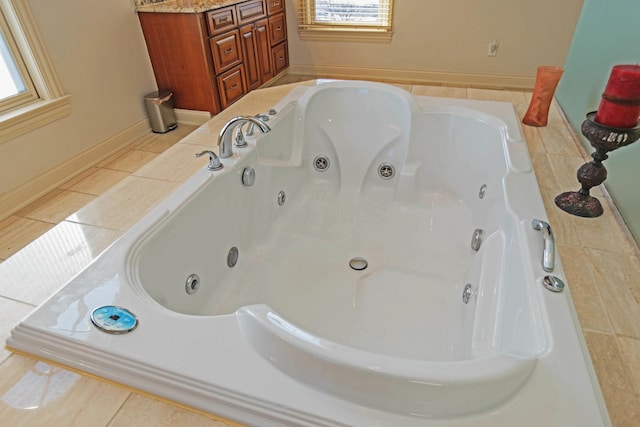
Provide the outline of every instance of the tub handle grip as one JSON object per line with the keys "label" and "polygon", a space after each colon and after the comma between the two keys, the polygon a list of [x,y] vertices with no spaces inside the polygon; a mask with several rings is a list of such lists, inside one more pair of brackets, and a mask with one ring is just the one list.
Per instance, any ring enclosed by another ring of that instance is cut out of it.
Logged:
{"label": "tub handle grip", "polygon": [[542,231],[543,240],[544,246],[542,258],[542,263],[543,269],[547,272],[551,272],[554,270],[555,252],[555,244],[553,234],[550,226],[547,222],[537,219],[532,219],[532,225],[533,229],[537,230]]}

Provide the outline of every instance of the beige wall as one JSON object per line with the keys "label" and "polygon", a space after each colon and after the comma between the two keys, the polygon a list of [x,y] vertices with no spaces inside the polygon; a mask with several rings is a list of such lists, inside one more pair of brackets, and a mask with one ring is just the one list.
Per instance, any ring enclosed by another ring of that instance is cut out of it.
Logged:
{"label": "beige wall", "polygon": [[142,34],[132,0],[110,0],[106,1],[86,0],[27,0],[65,92],[71,95],[72,111],[70,116],[0,145],[0,199],[30,183],[77,155],[145,119],[146,115],[143,100],[144,94],[156,89],[155,81]]}
{"label": "beige wall", "polygon": [[[307,73],[314,70],[344,76],[355,74],[406,79],[446,81],[461,84],[507,85],[532,87],[538,65],[563,65],[584,0],[396,0],[394,8],[394,36],[390,44],[301,41],[298,35],[295,7],[298,0],[287,0],[289,41],[291,70],[295,73]],[[488,45],[491,40],[498,40],[500,44],[497,57],[487,57]]]}

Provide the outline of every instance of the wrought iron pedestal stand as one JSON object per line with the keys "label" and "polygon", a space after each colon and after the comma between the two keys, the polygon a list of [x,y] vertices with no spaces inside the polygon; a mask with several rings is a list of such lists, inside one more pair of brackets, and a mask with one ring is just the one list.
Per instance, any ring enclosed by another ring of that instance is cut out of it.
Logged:
{"label": "wrought iron pedestal stand", "polygon": [[615,128],[603,125],[594,120],[596,112],[589,112],[581,127],[581,132],[596,150],[592,155],[593,160],[581,166],[577,172],[577,177],[582,187],[579,191],[567,192],[558,195],[555,199],[556,205],[566,212],[580,217],[600,217],[603,213],[603,209],[599,200],[595,197],[590,195],[590,189],[603,183],[607,177],[607,171],[602,162],[608,158],[607,152],[632,144],[640,138],[640,124],[632,128]]}

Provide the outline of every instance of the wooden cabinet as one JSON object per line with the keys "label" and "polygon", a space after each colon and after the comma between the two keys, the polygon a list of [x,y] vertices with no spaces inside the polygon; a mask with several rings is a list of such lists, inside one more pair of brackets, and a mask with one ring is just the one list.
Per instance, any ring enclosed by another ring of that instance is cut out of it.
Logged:
{"label": "wooden cabinet", "polygon": [[170,90],[174,94],[173,103],[176,108],[180,108],[204,111],[209,111],[215,114],[221,110],[218,91],[215,81],[215,71],[208,44],[207,30],[202,14],[139,13],[139,18],[144,32],[145,38],[157,85],[160,90]]}
{"label": "wooden cabinet", "polygon": [[212,52],[213,61],[216,73],[219,74],[242,63],[243,59],[240,41],[240,36],[238,30],[234,30],[209,39]]}
{"label": "wooden cabinet", "polygon": [[241,3],[237,4],[236,6],[238,21],[238,25],[243,25],[250,22],[263,18],[267,16],[267,12],[266,7],[264,0],[254,0]]}
{"label": "wooden cabinet", "polygon": [[273,46],[282,42],[287,39],[285,14],[281,13],[276,15],[269,18],[269,28],[271,44]]}
{"label": "wooden cabinet", "polygon": [[278,13],[283,13],[285,10],[285,0],[266,0],[267,4],[267,11],[269,15],[274,15]]}
{"label": "wooden cabinet", "polygon": [[271,63],[271,46],[269,38],[269,22],[266,18],[251,24],[246,25],[240,29],[240,36],[242,41],[243,51],[245,59],[244,63],[247,79],[247,85],[250,90],[256,89],[262,84],[271,79],[274,75]]}
{"label": "wooden cabinet", "polygon": [[213,35],[235,29],[237,25],[235,7],[231,6],[224,8],[215,10],[206,13],[207,23],[209,34]]}
{"label": "wooden cabinet", "polygon": [[175,108],[205,111],[216,114],[236,101],[249,91],[257,88],[287,68],[288,60],[285,10],[284,0],[250,0],[200,13],[138,12],[140,21],[159,89],[173,91]]}
{"label": "wooden cabinet", "polygon": [[274,71],[276,75],[284,70],[289,66],[287,43],[283,42],[272,49],[272,55]]}
{"label": "wooden cabinet", "polygon": [[247,93],[247,88],[245,82],[244,67],[241,65],[240,65],[217,77],[217,80],[220,91],[220,98],[222,109],[227,107]]}

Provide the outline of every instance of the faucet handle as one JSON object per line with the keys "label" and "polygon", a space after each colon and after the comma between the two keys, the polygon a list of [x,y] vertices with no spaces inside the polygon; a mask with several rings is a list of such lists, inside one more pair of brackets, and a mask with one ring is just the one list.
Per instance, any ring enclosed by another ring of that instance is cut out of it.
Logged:
{"label": "faucet handle", "polygon": [[209,163],[207,167],[209,171],[217,171],[222,169],[224,165],[222,163],[219,158],[213,151],[209,150],[205,150],[201,152],[196,154],[195,153],[195,157],[200,157],[206,154],[210,155],[209,156]]}
{"label": "faucet handle", "polygon": [[236,129],[235,143],[234,145],[238,148],[243,148],[247,146],[247,143],[244,137],[244,135],[242,131],[242,125],[238,125]]}
{"label": "faucet handle", "polygon": [[[253,117],[261,122],[266,126],[265,122],[269,121],[269,116],[266,114],[258,114]],[[246,134],[248,136],[253,136],[255,130],[256,124],[250,122]]]}

